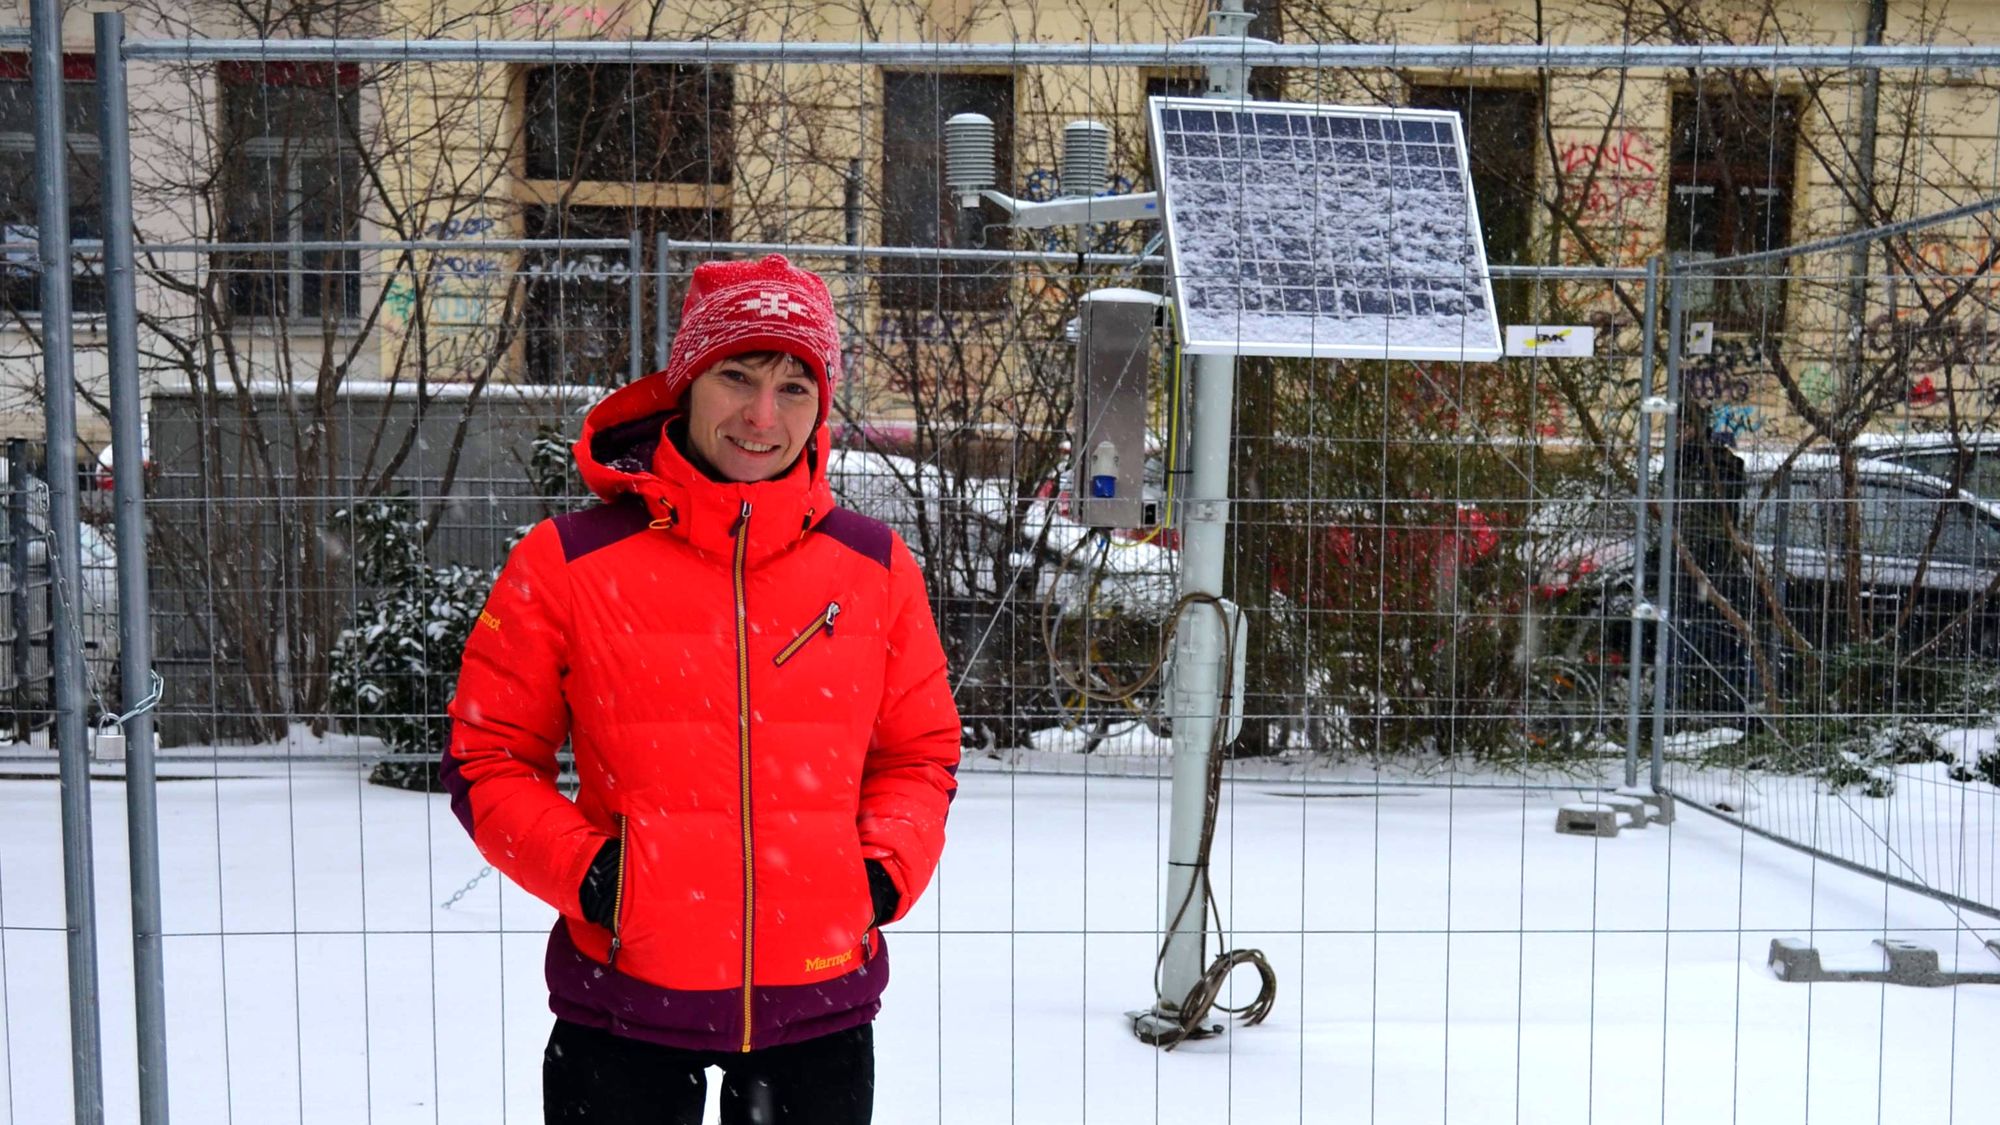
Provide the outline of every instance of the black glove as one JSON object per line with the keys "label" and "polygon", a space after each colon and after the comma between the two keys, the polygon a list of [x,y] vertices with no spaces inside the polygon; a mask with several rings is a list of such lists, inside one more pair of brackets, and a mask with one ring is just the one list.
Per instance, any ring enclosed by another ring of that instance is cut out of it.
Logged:
{"label": "black glove", "polygon": [[894,917],[901,903],[901,895],[883,864],[876,859],[865,859],[865,864],[874,914],[869,927],[874,929]]}
{"label": "black glove", "polygon": [[590,865],[579,888],[579,896],[583,915],[587,921],[608,929],[613,927],[616,922],[618,869],[622,851],[620,843],[615,837],[602,846]]}

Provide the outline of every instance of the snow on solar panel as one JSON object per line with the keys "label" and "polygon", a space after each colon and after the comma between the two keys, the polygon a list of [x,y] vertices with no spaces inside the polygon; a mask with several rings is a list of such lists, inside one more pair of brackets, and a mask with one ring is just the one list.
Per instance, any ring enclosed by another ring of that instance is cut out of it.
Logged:
{"label": "snow on solar panel", "polygon": [[1491,361],[1500,355],[1501,343],[1458,117],[1452,112],[1155,97],[1148,101],[1179,329],[1187,351],[1258,355]]}

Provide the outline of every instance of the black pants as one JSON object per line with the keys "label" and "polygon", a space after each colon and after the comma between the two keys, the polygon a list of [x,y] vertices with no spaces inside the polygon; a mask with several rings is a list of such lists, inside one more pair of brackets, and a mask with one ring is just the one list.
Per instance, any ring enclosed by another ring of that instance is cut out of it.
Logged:
{"label": "black pants", "polygon": [[875,1081],[871,1024],[810,1040],[743,1053],[690,1051],[651,1044],[559,1019],[551,1033],[543,1064],[545,1123],[572,1125],[700,1125],[706,1096],[705,1066],[722,1067],[721,1118],[723,1125],[868,1125]]}

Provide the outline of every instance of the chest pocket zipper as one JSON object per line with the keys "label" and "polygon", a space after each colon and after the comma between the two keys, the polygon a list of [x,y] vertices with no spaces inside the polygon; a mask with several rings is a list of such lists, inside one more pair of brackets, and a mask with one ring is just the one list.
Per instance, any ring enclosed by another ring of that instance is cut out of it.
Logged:
{"label": "chest pocket zipper", "polygon": [[830,602],[821,613],[774,657],[774,665],[780,667],[786,664],[815,637],[823,633],[829,637],[833,634],[835,620],[842,609],[837,602]]}

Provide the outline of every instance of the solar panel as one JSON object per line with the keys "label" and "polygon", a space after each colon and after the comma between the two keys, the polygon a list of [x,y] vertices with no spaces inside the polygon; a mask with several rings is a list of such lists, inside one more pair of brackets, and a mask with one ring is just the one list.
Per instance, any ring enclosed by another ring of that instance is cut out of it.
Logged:
{"label": "solar panel", "polygon": [[1182,346],[1192,353],[1491,361],[1501,354],[1501,343],[1459,119],[1453,112],[1153,97],[1148,106]]}

